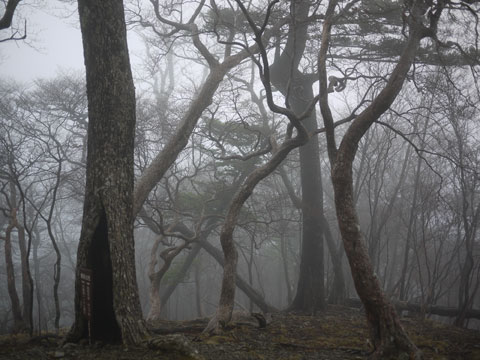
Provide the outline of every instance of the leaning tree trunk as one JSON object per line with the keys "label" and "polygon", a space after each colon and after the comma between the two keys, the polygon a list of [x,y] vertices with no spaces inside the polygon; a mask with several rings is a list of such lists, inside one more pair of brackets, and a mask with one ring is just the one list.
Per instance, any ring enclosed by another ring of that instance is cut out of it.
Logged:
{"label": "leaning tree trunk", "polygon": [[333,117],[328,102],[328,88],[326,66],[331,27],[333,23],[336,0],[331,0],[328,6],[322,34],[321,47],[318,58],[320,86],[320,106],[326,131],[329,156],[332,167],[332,181],[334,189],[335,205],[339,227],[350,266],[356,290],[364,306],[370,330],[372,343],[375,350],[371,358],[384,358],[389,357],[398,358],[405,355],[415,359],[422,358],[422,354],[410,340],[401,325],[397,314],[393,306],[383,292],[368,255],[355,206],[353,186],[353,162],[361,139],[374,122],[391,106],[401,89],[411,66],[414,61],[421,39],[429,34],[419,20],[421,9],[417,9],[415,4],[410,10],[409,29],[409,36],[406,46],[385,87],[370,104],[367,108],[358,115],[348,128],[337,151],[335,142]]}
{"label": "leaning tree trunk", "polygon": [[139,343],[147,332],[142,316],[136,280],[133,233],[133,185],[134,181],[133,162],[135,119],[135,95],[128,53],[123,2],[118,0],[92,1],[78,0],[87,78],[87,92],[89,107],[88,146],[85,201],[82,228],[77,256],[75,292],[75,322],[67,339],[75,341],[88,336],[87,321],[82,314],[80,276],[82,268],[91,268],[93,280],[91,334],[93,340],[131,344]]}
{"label": "leaning tree trunk", "polygon": [[307,134],[300,133],[294,138],[286,139],[278,149],[274,149],[272,157],[262,166],[254,170],[246,179],[244,183],[235,194],[228,209],[220,235],[220,241],[224,256],[224,269],[219,304],[216,313],[212,318],[204,331],[207,332],[217,332],[227,325],[231,318],[234,305],[236,269],[238,255],[233,238],[233,235],[241,209],[252,193],[258,183],[273,172],[292,150],[306,143],[309,140]]}

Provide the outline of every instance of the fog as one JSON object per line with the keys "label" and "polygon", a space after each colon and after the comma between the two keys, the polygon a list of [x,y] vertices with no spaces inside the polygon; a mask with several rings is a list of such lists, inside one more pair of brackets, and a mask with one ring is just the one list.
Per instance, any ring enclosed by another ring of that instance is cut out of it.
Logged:
{"label": "fog", "polygon": [[[266,166],[293,133],[291,120],[267,102],[268,88],[258,74],[259,55],[247,56],[220,75],[218,64],[244,48],[223,44],[230,28],[227,19],[213,26],[212,10],[205,8],[197,20],[205,50],[192,41],[196,34],[157,19],[148,2],[126,2],[129,49],[136,90],[136,122],[134,160],[135,185],[140,183],[192,113],[198,113],[187,142],[142,203],[134,224],[136,275],[144,318],[181,320],[212,316],[218,308],[223,276],[221,234],[234,199],[255,170]],[[399,314],[408,315],[407,304],[418,307],[422,316],[465,327],[479,329],[480,288],[480,154],[478,65],[460,61],[439,65],[436,58],[420,57],[392,106],[369,127],[359,142],[352,168],[352,201],[358,215],[358,223],[374,274],[387,298],[399,306]],[[88,112],[82,44],[75,4],[60,1],[40,4],[21,3],[14,29],[0,30],[0,39],[22,30],[27,18],[28,39],[0,42],[0,252],[0,334],[15,332],[20,323],[27,324],[28,305],[33,309],[30,327],[36,332],[70,327],[75,319],[75,271],[82,224],[86,177]],[[332,156],[327,150],[325,114],[316,102],[310,115],[317,141],[292,149],[281,163],[256,185],[237,216],[233,238],[237,254],[235,310],[260,313],[293,308],[310,296],[330,304],[354,304],[359,298],[338,223]],[[394,48],[385,47],[359,61],[365,43],[344,44],[346,30],[339,27],[331,44],[329,105],[336,123],[334,136],[339,146],[351,122],[377,97],[399,57]],[[281,79],[275,83],[274,65],[281,66],[276,52],[286,51],[288,31],[282,27],[277,38],[267,46],[265,58],[272,66],[272,102],[289,110],[318,100],[319,79],[309,80],[316,65],[320,36],[313,24],[296,71],[303,73],[300,91]],[[244,24],[237,24],[230,41],[254,43]],[[199,105],[198,96],[209,91],[212,72],[220,79],[209,103]],[[465,48],[474,43],[474,23],[462,24],[471,31],[461,42]],[[311,163],[303,161],[301,152],[313,143],[315,155]],[[319,194],[306,191],[306,179],[313,179]],[[323,278],[308,279],[304,272],[323,271]],[[287,5],[272,15],[273,21],[289,9]],[[319,308],[310,304],[299,310],[314,313]],[[176,11],[161,13],[180,22]],[[185,4],[183,20],[194,11]],[[225,5],[225,16],[239,16]],[[304,279],[306,292],[299,292]],[[308,207],[309,200],[315,204],[315,210]],[[30,274],[34,288],[27,282]]]}

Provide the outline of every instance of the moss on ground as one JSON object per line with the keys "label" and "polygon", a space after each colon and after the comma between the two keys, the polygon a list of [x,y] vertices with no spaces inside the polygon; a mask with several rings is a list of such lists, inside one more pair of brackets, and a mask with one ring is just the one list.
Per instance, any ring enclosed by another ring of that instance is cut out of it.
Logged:
{"label": "moss on ground", "polygon": [[[328,359],[333,360],[366,359],[371,350],[369,343],[365,317],[359,310],[337,306],[330,306],[326,312],[312,316],[288,313],[274,314],[266,328],[259,328],[251,324],[239,323],[232,326],[221,335],[210,336],[200,333],[206,323],[198,320],[179,322],[168,321],[152,324],[152,328],[162,327],[162,334],[174,328],[195,352],[194,357],[178,351],[173,346],[170,350],[162,349],[162,341],[152,341],[157,345],[137,348],[127,348],[100,344],[88,345],[69,344],[65,347],[60,346],[61,339],[53,336],[45,336],[32,339],[25,335],[11,335],[0,337],[0,359],[90,359],[94,360],[125,359],[213,359],[217,360],[252,359],[266,360],[297,359]],[[425,359],[451,359],[480,360],[480,332],[444,325],[434,321],[417,318],[404,318],[402,322],[408,334],[425,355]]]}

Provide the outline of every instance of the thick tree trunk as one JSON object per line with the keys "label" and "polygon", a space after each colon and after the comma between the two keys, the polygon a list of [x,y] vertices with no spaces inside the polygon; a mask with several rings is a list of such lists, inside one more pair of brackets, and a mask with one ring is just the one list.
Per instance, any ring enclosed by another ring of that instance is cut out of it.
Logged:
{"label": "thick tree trunk", "polygon": [[142,316],[136,280],[133,233],[133,160],[135,117],[135,94],[128,53],[123,3],[121,0],[96,1],[78,0],[87,78],[87,92],[89,107],[88,146],[85,200],[82,227],[77,256],[75,306],[75,322],[67,339],[77,340],[88,335],[87,319],[82,315],[80,275],[82,268],[91,268],[93,280],[91,334],[93,339],[107,342],[122,342],[126,344],[137,344],[148,334]]}
{"label": "thick tree trunk", "polygon": [[[315,136],[305,145],[300,148],[300,161],[302,192],[302,235],[300,269],[296,294],[289,309],[305,311],[312,313],[325,308],[324,271],[323,220],[323,192],[320,165],[318,138]],[[308,131],[317,128],[316,116],[314,111],[309,117],[304,120],[304,124]],[[313,99],[312,85],[309,84],[308,98]],[[292,104],[300,101],[292,99]]]}
{"label": "thick tree trunk", "polygon": [[[318,138],[314,136],[304,145],[300,149],[300,160],[302,195],[302,234],[300,270],[296,294],[289,309],[310,312],[323,309],[325,305],[324,282],[324,255],[322,222],[323,214],[323,192],[320,163]],[[288,99],[293,111],[297,114],[302,114],[314,98],[312,81],[298,70],[299,61],[303,54],[307,42],[308,21],[304,21],[308,15],[310,7],[309,2],[295,1],[294,12],[293,16],[296,22],[291,27],[285,48],[281,55],[277,55],[271,69],[272,82]],[[308,132],[317,129],[316,114],[313,110],[302,122]],[[291,79],[287,74],[292,74]]]}
{"label": "thick tree trunk", "polygon": [[[343,248],[337,250],[330,228],[329,223],[322,212],[322,224],[323,232],[333,266],[334,276],[333,286],[327,302],[334,304],[342,304],[346,295],[346,288],[344,274],[342,266],[342,255]],[[302,209],[302,203],[301,198],[297,197],[292,185],[283,169],[280,169],[280,173],[281,177],[294,206],[298,209]],[[283,253],[281,257],[284,257]]]}

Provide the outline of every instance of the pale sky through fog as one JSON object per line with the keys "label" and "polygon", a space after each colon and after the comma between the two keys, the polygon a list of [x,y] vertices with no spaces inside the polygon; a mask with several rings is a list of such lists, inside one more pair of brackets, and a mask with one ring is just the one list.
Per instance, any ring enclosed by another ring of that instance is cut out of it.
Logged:
{"label": "pale sky through fog", "polygon": [[[27,35],[30,46],[24,41],[9,41],[0,43],[0,78],[12,78],[24,82],[29,82],[37,78],[50,78],[60,71],[67,71],[71,70],[82,71],[84,66],[80,28],[74,26],[78,18],[75,8],[71,7],[70,11],[52,7],[52,5],[63,6],[56,2],[47,2],[51,4],[41,8],[36,8],[27,4],[18,8],[21,16],[27,18]],[[2,30],[0,34],[1,39],[9,36],[9,30]],[[23,29],[23,21],[16,18],[18,24],[19,20]]]}
{"label": "pale sky through fog", "polygon": [[[18,8],[21,16],[27,18],[27,28],[28,44],[24,41],[14,41],[0,42],[0,80],[12,78],[21,82],[29,83],[38,78],[52,78],[60,72],[77,71],[84,71],[84,66],[81,34],[78,24],[78,15],[76,4],[68,6],[57,1],[45,1],[46,6],[39,5],[35,7],[28,2]],[[142,44],[132,44],[131,38],[133,34],[129,34],[129,48],[142,48]],[[10,36],[10,30],[1,30],[0,39]],[[23,32],[23,21],[15,17],[13,21],[21,22]]]}

